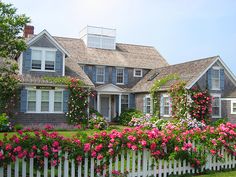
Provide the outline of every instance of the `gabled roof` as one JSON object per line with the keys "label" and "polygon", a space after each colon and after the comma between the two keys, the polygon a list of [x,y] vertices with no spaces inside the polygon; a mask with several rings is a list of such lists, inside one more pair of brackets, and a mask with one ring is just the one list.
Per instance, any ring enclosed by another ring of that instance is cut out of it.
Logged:
{"label": "gabled roof", "polygon": [[[163,78],[171,74],[176,74],[180,77],[179,79],[187,82],[186,88],[194,84],[199,80],[200,76],[204,74],[215,62],[219,60],[219,56],[213,56],[215,57],[211,57],[192,61],[174,65],[172,65],[165,67],[157,68],[152,70],[141,80],[134,86],[132,90],[135,92],[149,92],[155,81]],[[166,90],[175,82],[177,81],[173,80],[168,82],[160,89],[162,90]],[[152,76],[156,76],[152,79],[151,78]]]}
{"label": "gabled roof", "polygon": [[86,47],[82,39],[73,38],[59,37],[54,38],[70,53],[70,57],[77,61],[77,64],[100,65],[112,66],[123,67],[140,68],[153,69],[159,67],[167,66],[168,64],[166,61],[159,53],[154,47],[137,45],[127,44],[116,43],[116,49],[114,50],[91,48]]}
{"label": "gabled roof", "polygon": [[27,41],[27,45],[29,46],[38,40],[43,36],[46,35],[51,42],[62,52],[67,56],[69,56],[69,54],[67,50],[59,43],[57,42],[59,41],[55,40],[55,39],[52,35],[51,37],[50,33],[46,30],[45,29],[37,35],[34,36]]}
{"label": "gabled roof", "polygon": [[125,92],[127,91],[113,84],[107,84],[105,85],[101,85],[97,87],[96,88],[95,90],[99,92],[112,92],[113,94],[116,93],[120,93]]}

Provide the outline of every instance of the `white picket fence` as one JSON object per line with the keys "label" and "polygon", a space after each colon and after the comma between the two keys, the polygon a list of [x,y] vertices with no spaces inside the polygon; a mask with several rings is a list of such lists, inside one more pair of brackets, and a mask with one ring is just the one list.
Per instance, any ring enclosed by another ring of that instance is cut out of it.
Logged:
{"label": "white picket fence", "polygon": [[[75,167],[75,160],[67,160],[68,154],[69,153],[65,153],[65,159],[60,163],[58,167],[51,166],[46,157],[44,160],[44,167],[43,172],[38,171],[34,166],[34,161],[35,159],[31,158],[29,162],[24,161],[24,159],[17,159],[14,164],[10,164],[5,167],[0,167],[0,177],[5,177],[3,176],[12,177],[10,176],[19,177],[31,177],[35,176],[39,177],[43,176],[44,177],[63,177],[88,177],[105,176],[106,172],[111,177],[113,170],[119,171],[123,173],[127,170],[129,172],[128,176],[131,177],[166,177],[171,174],[177,175],[189,173],[198,173],[205,170],[213,170],[215,171],[223,169],[230,169],[235,168],[236,164],[236,160],[234,156],[227,154],[223,147],[221,151],[225,158],[224,162],[217,161],[215,155],[214,157],[209,154],[207,160],[207,164],[199,171],[198,171],[191,167],[189,163],[174,160],[170,161],[160,160],[156,161],[150,154],[148,150],[138,151],[123,151],[121,154],[117,155],[115,159],[106,159],[110,162],[108,166],[101,171],[100,173],[96,171],[96,167],[102,163],[92,158],[85,158],[82,163]],[[105,162],[106,158],[102,160]]]}

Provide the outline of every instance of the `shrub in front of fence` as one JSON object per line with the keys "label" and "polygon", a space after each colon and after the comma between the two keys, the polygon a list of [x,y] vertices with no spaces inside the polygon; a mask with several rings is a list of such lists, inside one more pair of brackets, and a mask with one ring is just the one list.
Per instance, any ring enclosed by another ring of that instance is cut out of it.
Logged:
{"label": "shrub in front of fence", "polygon": [[219,160],[224,160],[221,151],[222,148],[226,149],[227,153],[236,156],[236,146],[235,142],[236,134],[236,124],[226,123],[227,124],[222,124],[217,127],[206,126],[204,129],[196,128],[189,130],[181,128],[171,124],[168,124],[165,129],[159,130],[155,128],[151,130],[144,130],[140,128],[127,128],[120,132],[115,130],[108,132],[95,133],[93,136],[89,136],[87,139],[67,138],[59,136],[57,132],[47,132],[46,130],[38,131],[18,131],[18,134],[10,138],[5,137],[0,143],[0,166],[4,166],[16,160],[16,158],[22,159],[24,158],[27,162],[31,158],[35,158],[34,163],[34,167],[38,169],[43,169],[45,157],[47,158],[50,165],[57,166],[61,163],[60,158],[63,162],[65,152],[68,152],[68,159],[74,159],[77,165],[81,163],[86,157],[93,158],[97,161],[101,162],[99,166],[96,166],[96,170],[101,171],[104,167],[109,165],[109,161],[103,161],[103,159],[109,159],[111,156],[113,159],[124,150],[141,151],[144,149],[150,150],[151,156],[158,160],[162,159],[166,160],[170,159],[181,160],[185,160],[190,163],[193,168],[201,168],[206,162],[207,154],[211,154]]}

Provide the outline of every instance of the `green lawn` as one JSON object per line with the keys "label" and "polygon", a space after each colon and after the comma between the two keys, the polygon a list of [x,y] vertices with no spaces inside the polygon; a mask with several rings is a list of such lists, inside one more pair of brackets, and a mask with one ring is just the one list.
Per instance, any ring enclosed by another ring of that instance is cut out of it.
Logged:
{"label": "green lawn", "polygon": [[211,174],[201,175],[198,177],[236,177],[236,171],[230,171],[228,172],[218,172]]}

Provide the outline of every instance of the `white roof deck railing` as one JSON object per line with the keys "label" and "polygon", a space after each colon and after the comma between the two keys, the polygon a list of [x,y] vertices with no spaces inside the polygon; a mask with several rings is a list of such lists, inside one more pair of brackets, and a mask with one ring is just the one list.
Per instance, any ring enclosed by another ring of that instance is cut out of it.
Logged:
{"label": "white roof deck railing", "polygon": [[97,35],[103,36],[116,37],[116,29],[113,29],[101,27],[89,26],[87,26],[81,30],[80,33],[80,38],[88,34]]}

